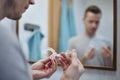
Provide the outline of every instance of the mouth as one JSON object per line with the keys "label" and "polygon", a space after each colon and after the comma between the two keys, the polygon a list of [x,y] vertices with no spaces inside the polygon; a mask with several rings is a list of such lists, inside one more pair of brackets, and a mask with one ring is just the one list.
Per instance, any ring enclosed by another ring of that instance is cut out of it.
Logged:
{"label": "mouth", "polygon": [[29,8],[29,5],[25,6],[23,13],[24,12]]}
{"label": "mouth", "polygon": [[26,10],[29,8],[29,4],[28,3],[25,7],[25,11]]}
{"label": "mouth", "polygon": [[28,5],[24,8],[27,9],[29,8],[29,5]]}

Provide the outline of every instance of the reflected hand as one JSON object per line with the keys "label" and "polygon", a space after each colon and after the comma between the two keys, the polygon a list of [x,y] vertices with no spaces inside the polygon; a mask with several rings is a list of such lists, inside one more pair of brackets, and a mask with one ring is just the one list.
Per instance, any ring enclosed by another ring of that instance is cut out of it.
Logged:
{"label": "reflected hand", "polygon": [[87,59],[93,59],[95,55],[95,49],[93,48],[91,49],[84,54],[84,57]]}
{"label": "reflected hand", "polygon": [[111,48],[109,48],[105,46],[106,47],[102,47],[102,56],[107,59],[110,59],[112,57],[112,53],[110,49]]}
{"label": "reflected hand", "polygon": [[45,58],[47,59],[43,59],[35,63],[31,66],[32,70],[32,75],[34,79],[48,78],[56,71],[57,67],[57,63],[56,59],[51,60],[50,58]]}
{"label": "reflected hand", "polygon": [[[77,53],[76,50],[73,50],[71,56],[71,58],[65,58],[65,56],[63,60],[63,58],[60,58],[59,62],[60,60],[62,67],[64,71],[63,75],[61,79],[62,80],[79,80],[80,77],[84,71],[84,67],[83,66],[77,57]],[[65,62],[65,60],[66,60],[66,61]],[[68,63],[67,64],[67,62],[68,62]]]}
{"label": "reflected hand", "polygon": [[80,58],[80,61],[83,63],[81,64],[86,64],[86,61],[94,58],[95,54],[95,49],[93,48],[89,50],[85,53],[84,54],[82,58]]}

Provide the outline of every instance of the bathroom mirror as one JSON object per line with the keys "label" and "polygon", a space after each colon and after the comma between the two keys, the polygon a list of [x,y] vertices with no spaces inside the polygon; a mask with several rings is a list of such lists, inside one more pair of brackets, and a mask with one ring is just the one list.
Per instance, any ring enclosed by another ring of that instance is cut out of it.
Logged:
{"label": "bathroom mirror", "polygon": [[[53,0],[51,1],[51,10],[50,21],[52,23],[48,25],[50,26],[57,27],[57,32],[53,32],[54,34],[58,33],[55,38],[52,38],[58,43],[54,44],[56,47],[58,53],[67,51],[65,50],[69,50],[76,49],[78,52],[78,57],[87,69],[88,68],[97,69],[112,70],[116,70],[116,61],[117,51],[116,53],[117,45],[117,17],[116,0],[56,0],[56,1],[56,5],[52,5],[55,1]],[[55,20],[53,19],[57,19],[55,14],[54,13],[54,12],[58,11],[53,9],[59,6],[60,6],[60,14],[57,14],[60,16],[58,20],[60,20],[59,22],[59,26],[56,26],[54,24]],[[92,7],[95,8],[95,12],[94,13],[94,8],[92,13],[91,11],[90,14],[91,15],[93,16],[84,15],[86,10],[89,6],[95,6],[99,9],[97,12],[95,7]],[[89,16],[89,23],[93,23],[95,20],[95,23],[91,25],[85,22],[87,16],[87,19]],[[92,36],[88,36],[86,32],[86,30],[90,31],[93,35]],[[96,17],[94,16],[99,16],[99,20],[98,17],[94,18]],[[58,1],[60,5],[58,5],[57,1]],[[99,11],[100,10],[100,13],[99,15]],[[53,43],[55,43],[51,41],[53,40],[50,41]],[[58,28],[59,27],[59,30]],[[88,27],[90,28],[87,28]],[[94,28],[91,28],[92,27]]]}
{"label": "bathroom mirror", "polygon": [[[34,43],[35,46],[37,40],[40,45],[40,51],[42,52],[37,51],[42,54],[41,55],[35,54],[42,58],[47,56],[51,54],[45,51],[47,50],[45,50],[48,46],[54,48],[58,53],[67,51],[68,50],[76,49],[78,53],[78,57],[87,69],[88,68],[95,69],[112,70],[116,70],[117,42],[117,15],[117,11],[116,6],[117,0],[35,0],[36,2],[35,6],[30,6],[30,7],[25,14],[24,12],[23,18],[16,22],[17,27],[16,31],[17,31],[22,48],[25,54],[29,61],[35,62],[35,60],[30,60],[30,56],[36,56],[34,55],[30,55],[30,53],[29,49],[35,49],[30,47],[34,44],[28,44],[30,40],[30,43]],[[86,9],[90,6],[95,6],[100,9],[101,14],[99,14],[99,10],[97,10],[98,13],[94,13],[90,12],[91,16],[92,14],[92,19],[90,15],[90,18],[89,23],[91,23],[93,28],[91,28],[87,25],[86,21],[86,17],[88,18],[88,14],[87,17],[85,14]],[[93,35],[89,37],[86,33],[87,30],[91,32]],[[37,37],[40,39],[35,40],[35,43],[33,39],[34,38]],[[97,29],[96,27],[95,25],[97,25]],[[88,26],[89,28],[85,27]],[[39,35],[39,36],[36,35],[40,34]]]}

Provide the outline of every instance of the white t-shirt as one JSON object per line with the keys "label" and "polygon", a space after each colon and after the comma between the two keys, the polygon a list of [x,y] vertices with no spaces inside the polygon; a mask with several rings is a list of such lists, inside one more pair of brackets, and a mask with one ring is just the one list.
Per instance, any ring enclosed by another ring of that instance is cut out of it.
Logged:
{"label": "white t-shirt", "polygon": [[26,60],[24,55],[22,51],[18,40],[16,35],[10,30],[6,27],[3,27],[0,23],[0,80],[32,80],[32,76],[30,72],[30,69],[28,65],[27,60]]}
{"label": "white t-shirt", "polygon": [[95,66],[109,66],[112,64],[109,64],[105,63],[104,59],[101,53],[101,51],[102,47],[107,46],[111,48],[111,50],[113,50],[112,47],[112,45],[110,41],[104,37],[99,35],[98,34],[91,38],[87,36],[84,34],[80,35],[79,35],[70,39],[68,45],[68,50],[76,49],[78,52],[78,58],[81,59],[84,53],[90,49],[93,48],[95,48],[95,55],[93,59],[89,60],[87,60],[86,65]]}

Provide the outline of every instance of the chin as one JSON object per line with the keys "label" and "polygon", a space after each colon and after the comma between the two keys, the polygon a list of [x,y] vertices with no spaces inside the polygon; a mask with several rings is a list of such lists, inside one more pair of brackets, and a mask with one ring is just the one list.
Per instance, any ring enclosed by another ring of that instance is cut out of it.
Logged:
{"label": "chin", "polygon": [[13,18],[9,18],[13,20],[18,20],[22,17],[15,17]]}
{"label": "chin", "polygon": [[10,17],[6,17],[13,20],[18,20],[23,16],[14,16]]}

